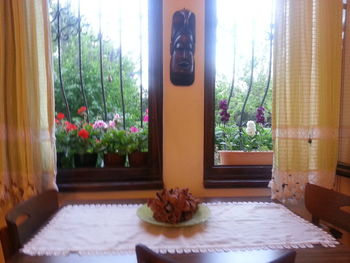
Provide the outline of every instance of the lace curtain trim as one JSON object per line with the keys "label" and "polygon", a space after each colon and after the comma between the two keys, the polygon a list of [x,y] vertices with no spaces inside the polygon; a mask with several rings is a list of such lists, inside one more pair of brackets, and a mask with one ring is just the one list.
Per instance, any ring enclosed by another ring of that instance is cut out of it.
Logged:
{"label": "lace curtain trim", "polygon": [[318,128],[314,127],[306,128],[300,128],[302,127],[294,128],[287,127],[285,128],[277,128],[273,129],[272,134],[273,132],[273,138],[292,139],[320,139],[333,138],[337,138],[338,136],[338,129],[332,128]]}
{"label": "lace curtain trim", "polygon": [[295,203],[298,201],[303,199],[305,186],[308,183],[319,184],[318,182],[323,178],[333,178],[335,171],[304,171],[300,172],[296,171],[280,171],[276,169],[273,169],[272,174],[272,178],[268,185],[272,191],[271,197],[280,201],[285,202]]}

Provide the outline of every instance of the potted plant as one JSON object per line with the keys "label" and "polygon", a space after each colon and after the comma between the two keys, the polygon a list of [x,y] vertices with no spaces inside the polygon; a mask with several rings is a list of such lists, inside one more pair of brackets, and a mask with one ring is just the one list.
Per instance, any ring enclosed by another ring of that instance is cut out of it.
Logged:
{"label": "potted plant", "polygon": [[69,133],[73,130],[77,129],[77,127],[66,120],[65,121],[65,116],[63,113],[59,113],[56,115],[55,122],[55,132],[56,144],[57,164],[57,168],[67,168],[72,167],[72,162],[69,149],[70,147]]}
{"label": "potted plant", "polygon": [[77,129],[70,132],[70,144],[72,151],[74,155],[74,161],[75,167],[95,167],[96,165],[98,155],[96,154],[101,150],[100,136],[100,132],[93,128],[91,124],[86,123],[82,125],[82,127]]}
{"label": "potted plant", "polygon": [[129,144],[127,148],[129,164],[132,167],[137,167],[146,166],[148,161],[148,130],[147,128],[141,129],[139,129],[134,126],[130,128],[129,139]]}
{"label": "potted plant", "polygon": [[103,135],[101,141],[101,145],[104,152],[104,163],[105,167],[123,167],[125,164],[127,151],[129,140],[126,130],[120,130],[113,128],[108,128]]}
{"label": "potted plant", "polygon": [[225,165],[271,165],[273,156],[272,147],[272,142],[271,129],[258,124],[256,125],[254,121],[247,121],[247,128],[241,128],[235,125],[227,126],[229,125],[217,126],[215,133],[216,144],[220,157],[220,164]]}

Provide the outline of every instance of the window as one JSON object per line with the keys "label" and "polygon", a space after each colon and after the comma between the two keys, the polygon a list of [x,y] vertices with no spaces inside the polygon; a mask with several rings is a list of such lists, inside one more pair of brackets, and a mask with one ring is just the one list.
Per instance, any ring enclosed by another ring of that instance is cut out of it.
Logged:
{"label": "window", "polygon": [[[227,187],[266,187],[271,177],[272,165],[264,162],[260,163],[226,164],[222,166],[222,160],[219,156],[219,150],[263,151],[272,149],[271,119],[270,115],[272,98],[271,87],[272,73],[273,1],[269,0],[261,1],[244,1],[206,0],[205,23],[205,54],[206,58],[205,67],[205,111],[204,124],[205,128],[204,165],[204,184],[206,188]],[[269,158],[272,162],[272,152]],[[246,126],[254,125],[251,129]]]}
{"label": "window", "polygon": [[[59,160],[58,164],[57,183],[60,191],[72,191],[152,189],[162,188],[162,29],[162,0],[121,1],[97,0],[84,1],[76,0],[50,0],[50,6],[55,89],[56,121],[56,146]],[[121,167],[107,167],[103,160],[102,154],[108,147],[102,142],[107,129],[105,125],[116,126],[116,130],[127,131],[128,146],[141,138],[131,133],[141,129],[146,141],[143,147],[148,149],[147,165],[130,165],[130,157]],[[97,163],[88,166],[78,167],[75,155],[79,153],[98,153]],[[57,132],[60,127],[61,133]]]}

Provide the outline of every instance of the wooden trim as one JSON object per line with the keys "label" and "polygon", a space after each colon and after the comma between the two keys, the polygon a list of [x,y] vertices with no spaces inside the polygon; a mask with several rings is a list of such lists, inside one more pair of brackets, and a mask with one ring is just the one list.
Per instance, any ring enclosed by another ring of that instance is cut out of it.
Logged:
{"label": "wooden trim", "polygon": [[149,155],[148,166],[145,168],[94,168],[64,169],[58,170],[57,179],[57,183],[60,191],[91,191],[114,190],[129,190],[158,189],[162,188],[163,184],[162,180],[163,136],[163,53],[163,18],[162,13],[163,9],[162,0],[149,0],[149,83],[149,99],[148,103],[149,115]]}
{"label": "wooden trim", "polygon": [[93,191],[104,191],[127,190],[159,190],[163,188],[163,182],[160,180],[156,180],[152,181],[146,180],[148,181],[137,181],[115,182],[100,182],[102,183],[95,182],[87,183],[83,182],[79,183],[63,183],[59,185],[60,192],[73,192],[80,191],[78,192]]}
{"label": "wooden trim", "polygon": [[336,174],[342,176],[350,178],[350,166],[349,164],[341,163],[343,162],[338,162],[336,172]]}
{"label": "wooden trim", "polygon": [[204,183],[205,188],[265,188],[268,186],[269,180],[261,180],[243,179],[235,180],[231,179],[227,180],[217,179],[219,180],[214,180],[206,179]]}
{"label": "wooden trim", "polygon": [[216,0],[205,0],[205,64],[204,109],[204,186],[207,188],[220,188],[243,187],[267,187],[268,181],[270,180],[272,167],[271,165],[221,166],[215,166],[214,163],[214,134],[215,118],[214,114],[215,100],[215,76],[216,72],[215,68],[216,60],[215,48],[216,36]]}

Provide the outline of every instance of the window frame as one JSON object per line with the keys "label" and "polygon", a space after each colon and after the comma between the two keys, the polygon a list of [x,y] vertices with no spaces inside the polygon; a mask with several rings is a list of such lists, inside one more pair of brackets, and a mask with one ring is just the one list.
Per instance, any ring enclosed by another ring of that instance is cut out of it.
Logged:
{"label": "window frame", "polygon": [[215,134],[214,130],[215,126],[215,118],[214,114],[215,110],[215,79],[216,71],[215,67],[216,61],[216,49],[215,45],[216,41],[216,26],[217,22],[216,11],[216,0],[205,0],[205,56],[204,101],[204,168],[204,188],[211,188],[258,187],[267,187],[268,183],[271,179],[271,175],[272,165],[242,165],[238,166],[228,165],[214,165],[214,152]]}
{"label": "window frame", "polygon": [[117,168],[83,168],[61,169],[57,170],[57,178],[56,180],[59,190],[64,192],[68,191],[96,191],[119,190],[135,190],[158,189],[163,188],[162,166],[163,146],[163,115],[162,111],[163,107],[163,45],[162,0],[149,0],[148,12],[149,22],[149,45],[148,51],[149,53],[149,65],[148,69],[149,79],[149,94],[148,98],[149,102],[149,158],[147,167],[133,168],[129,167]]}

